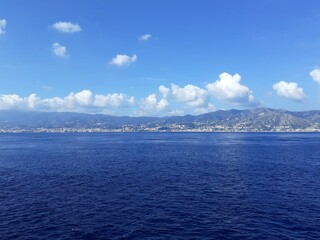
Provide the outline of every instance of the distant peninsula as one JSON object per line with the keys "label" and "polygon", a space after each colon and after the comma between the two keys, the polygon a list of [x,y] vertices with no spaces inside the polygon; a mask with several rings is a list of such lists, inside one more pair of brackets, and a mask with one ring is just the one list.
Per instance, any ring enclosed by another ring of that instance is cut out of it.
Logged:
{"label": "distant peninsula", "polygon": [[254,108],[256,109],[236,110],[221,110],[199,115],[172,116],[164,117],[131,117],[125,116],[121,117],[101,114],[89,114],[64,112],[60,113],[56,112],[36,112],[10,111],[4,110],[0,111],[0,133],[40,132],[320,132],[320,111],[316,110],[312,111],[305,111],[297,112],[284,110],[265,108]]}

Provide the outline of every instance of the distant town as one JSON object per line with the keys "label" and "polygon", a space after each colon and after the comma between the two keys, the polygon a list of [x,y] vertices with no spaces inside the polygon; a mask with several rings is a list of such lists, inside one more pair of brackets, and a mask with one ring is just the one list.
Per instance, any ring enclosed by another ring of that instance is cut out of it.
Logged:
{"label": "distant town", "polygon": [[267,130],[252,128],[245,128],[237,127],[233,128],[216,126],[212,127],[208,126],[207,127],[195,128],[190,129],[179,125],[175,125],[177,126],[168,127],[164,129],[163,127],[144,127],[142,126],[138,128],[134,127],[125,127],[118,129],[112,129],[90,128],[46,128],[24,129],[20,128],[4,129],[0,129],[0,133],[74,133],[83,133],[116,132],[320,132],[320,129],[311,128],[303,129],[292,129],[288,127],[278,127],[271,130]]}
{"label": "distant town", "polygon": [[320,111],[293,112],[282,110],[263,108],[255,108],[257,109],[218,111],[194,116],[190,115],[182,116],[158,117],[121,117],[98,114],[66,113],[25,112],[13,111],[0,111],[0,133],[23,133],[32,132],[39,133],[44,132],[48,133],[89,132],[320,132]]}

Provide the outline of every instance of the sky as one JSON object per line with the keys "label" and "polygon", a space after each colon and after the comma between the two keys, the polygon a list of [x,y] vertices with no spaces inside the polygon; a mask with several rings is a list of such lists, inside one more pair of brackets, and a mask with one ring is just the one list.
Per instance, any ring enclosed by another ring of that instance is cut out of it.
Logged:
{"label": "sky", "polygon": [[320,110],[320,0],[241,0],[92,0],[88,1],[58,0],[54,1],[32,0],[1,0],[0,13],[0,110],[16,110],[31,111],[99,113],[116,115],[143,116],[163,116],[205,113],[220,110],[266,107],[296,111]]}

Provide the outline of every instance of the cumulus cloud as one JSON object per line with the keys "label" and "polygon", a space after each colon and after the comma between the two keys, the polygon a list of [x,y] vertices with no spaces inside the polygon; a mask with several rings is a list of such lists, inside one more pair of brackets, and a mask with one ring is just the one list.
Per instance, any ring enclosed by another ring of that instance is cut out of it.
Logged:
{"label": "cumulus cloud", "polygon": [[89,90],[83,90],[83,91],[76,93],[71,93],[66,97],[64,98],[66,103],[70,106],[71,103],[71,107],[81,106],[86,107],[92,105],[93,101],[93,93]]}
{"label": "cumulus cloud", "polygon": [[41,99],[34,93],[32,94],[28,97],[24,99],[26,103],[27,109],[36,109],[41,103]]}
{"label": "cumulus cloud", "polygon": [[71,33],[78,32],[82,30],[80,26],[77,24],[76,24],[69,22],[60,22],[62,21],[58,22],[52,25],[53,28],[58,31],[65,33]]}
{"label": "cumulus cloud", "polygon": [[99,94],[95,96],[95,100],[93,104],[98,107],[110,106],[118,108],[119,107],[126,107],[134,104],[135,102],[135,101],[134,97],[128,97],[127,95],[120,93],[113,93],[115,94],[111,94],[103,95]]}
{"label": "cumulus cloud", "polygon": [[35,94],[34,93],[27,97],[25,97],[23,98],[18,95],[14,94],[10,95],[0,95],[0,109],[3,110],[12,110],[10,109],[17,110],[31,110],[36,109],[40,102],[40,101],[39,97]]}
{"label": "cumulus cloud", "polygon": [[159,91],[162,95],[164,98],[168,98],[168,97],[170,93],[170,89],[162,85],[160,86],[159,87]]}
{"label": "cumulus cloud", "polygon": [[131,57],[127,55],[117,54],[119,55],[115,55],[117,56],[111,59],[110,64],[114,65],[119,66],[129,65],[133,63],[137,60],[137,55],[135,55],[135,54]]}
{"label": "cumulus cloud", "polygon": [[220,100],[227,101],[235,104],[242,105],[256,105],[257,103],[254,97],[252,92],[248,87],[241,84],[240,82],[242,77],[238,74],[232,75],[228,73],[224,72],[219,75],[219,80],[216,81],[212,83],[207,84],[206,87],[211,95],[216,98]]}
{"label": "cumulus cloud", "polygon": [[3,110],[27,110],[42,111],[65,112],[72,112],[95,113],[109,113],[113,109],[131,106],[135,103],[134,97],[130,97],[124,94],[120,93],[109,94],[105,95],[99,94],[94,94],[89,90],[84,90],[77,93],[72,92],[68,95],[63,98],[58,97],[42,99],[35,94],[23,98],[18,95],[0,95],[0,109]]}
{"label": "cumulus cloud", "polygon": [[22,104],[24,100],[19,95],[13,94],[11,95],[0,95],[0,108],[1,110],[12,109],[18,109]]}
{"label": "cumulus cloud", "polygon": [[149,40],[152,36],[151,34],[145,34],[139,37],[140,42],[141,41],[145,41]]}
{"label": "cumulus cloud", "polygon": [[[191,111],[197,114],[205,113],[215,111],[215,107],[210,103],[210,97],[207,90],[203,89],[191,84],[181,87],[175,84],[171,84],[171,88],[168,88],[163,85],[159,86],[159,91],[163,98],[168,101],[174,101],[181,104],[187,111]],[[176,109],[172,110],[167,114],[172,116],[172,113],[179,111],[179,113],[184,112]]]}
{"label": "cumulus cloud", "polygon": [[[171,88],[161,85],[158,89],[160,97],[154,93],[145,98],[140,101],[140,107],[141,111],[139,115],[152,115],[157,114],[169,116],[170,115],[182,115],[185,111],[191,113],[196,114],[206,113],[208,112],[215,111],[215,107],[210,103],[210,97],[207,91],[196,86],[189,84],[183,87],[181,87],[175,84],[171,84]],[[181,107],[186,111],[180,109]]]}
{"label": "cumulus cloud", "polygon": [[312,79],[320,84],[320,68],[316,68],[309,73]]}
{"label": "cumulus cloud", "polygon": [[304,99],[305,95],[303,89],[304,88],[300,88],[297,83],[293,82],[289,82],[281,81],[273,85],[273,89],[276,91],[279,96],[282,96],[296,101],[300,101]]}
{"label": "cumulus cloud", "polygon": [[[237,74],[233,76],[224,72],[217,81],[209,84],[204,88],[195,85],[189,84],[182,86],[175,84],[168,86],[160,85],[157,92],[152,93],[143,98],[137,100],[133,97],[122,93],[95,94],[88,90],[84,90],[73,94],[73,92],[62,98],[56,97],[43,99],[39,98],[36,94],[32,94],[28,97],[24,98],[17,95],[0,95],[0,109],[31,109],[35,111],[45,111],[99,113],[116,114],[122,111],[127,114],[167,116],[171,115],[194,114],[200,114],[215,111],[215,106],[211,103],[212,96],[235,103],[248,104],[253,104],[255,101],[251,91],[247,87],[240,84],[240,76]],[[132,62],[136,61],[136,56],[118,55],[112,61],[116,64],[120,65],[127,61]]]}
{"label": "cumulus cloud", "polygon": [[167,99],[163,98],[158,101],[156,94],[150,94],[150,95],[141,101],[141,109],[145,112],[151,112],[151,113],[164,111],[169,105],[169,103]]}
{"label": "cumulus cloud", "polygon": [[67,48],[56,42],[52,44],[52,49],[54,54],[59,57],[66,57]]}
{"label": "cumulus cloud", "polygon": [[189,107],[194,108],[207,106],[209,102],[210,98],[207,91],[196,86],[189,84],[182,88],[177,85],[173,84],[171,86],[171,93],[174,98],[175,99],[179,102],[183,102],[184,103]]}
{"label": "cumulus cloud", "polygon": [[0,34],[4,34],[5,32],[6,25],[7,23],[6,19],[0,19]]}

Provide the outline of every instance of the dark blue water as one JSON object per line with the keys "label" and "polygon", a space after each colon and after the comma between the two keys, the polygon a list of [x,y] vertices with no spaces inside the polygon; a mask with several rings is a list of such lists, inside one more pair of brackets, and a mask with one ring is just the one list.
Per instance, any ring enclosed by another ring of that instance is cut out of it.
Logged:
{"label": "dark blue water", "polygon": [[253,133],[249,134],[209,133],[116,133],[88,134],[0,134],[0,239],[320,239],[320,134],[269,134]]}

